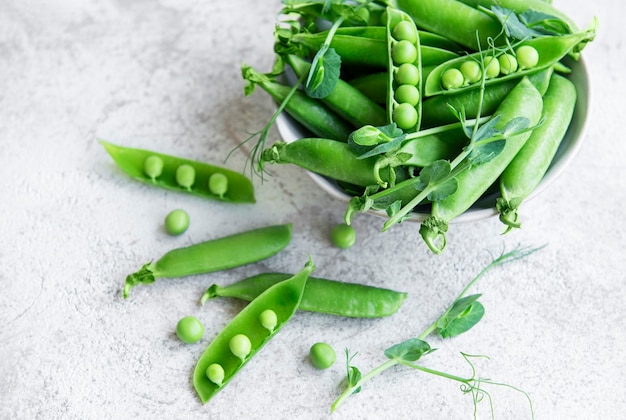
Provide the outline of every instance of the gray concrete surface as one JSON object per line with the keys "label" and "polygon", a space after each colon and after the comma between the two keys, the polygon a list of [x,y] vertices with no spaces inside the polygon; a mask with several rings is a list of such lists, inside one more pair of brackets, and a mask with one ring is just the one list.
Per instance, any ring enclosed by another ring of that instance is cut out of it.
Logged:
{"label": "gray concrete surface", "polygon": [[[359,353],[353,362],[365,372],[384,361],[383,349],[417,334],[429,325],[472,277],[504,248],[549,245],[527,259],[491,272],[475,288],[487,310],[484,319],[472,332],[449,341],[431,340],[438,351],[424,359],[425,366],[461,375],[471,374],[459,352],[491,356],[476,363],[479,376],[521,387],[531,397],[536,419],[615,419],[626,410],[624,328],[626,224],[624,220],[626,153],[623,130],[626,54],[624,50],[623,3],[616,0],[554,2],[584,27],[594,15],[601,21],[597,39],[584,53],[591,75],[593,112],[585,142],[573,162],[545,193],[524,205],[524,229],[503,237],[497,218],[452,227],[444,255],[431,255],[418,237],[418,224],[406,223],[382,234],[380,218],[363,215],[354,220],[360,242],[350,250],[338,251],[329,244],[329,228],[342,218],[344,205],[326,196],[304,172],[292,167],[273,168],[275,176],[257,187],[258,204],[233,206],[155,189],[131,181],[116,168],[97,139],[218,163],[249,132],[261,129],[274,109],[263,92],[244,98],[239,70],[243,62],[268,71],[272,61],[272,31],[279,2],[167,0],[153,1],[0,1],[0,419],[200,419],[388,419],[472,419],[472,401],[456,383],[405,368],[395,368],[375,378],[331,416],[328,409],[339,393],[344,372],[343,349]],[[404,307],[392,317],[375,320],[347,319],[301,312],[208,405],[201,405],[190,382],[193,365],[211,339],[243,306],[234,300],[217,300],[200,308],[197,301],[206,287],[215,282],[226,284],[265,270],[296,271],[311,254],[321,276],[409,291]],[[285,251],[265,262],[225,272],[182,279],[161,280],[150,286],[137,287],[126,302],[119,295],[124,276],[172,248],[260,226],[293,221],[294,240]],[[530,419],[528,400],[507,388],[490,388],[497,419]],[[317,371],[305,361],[309,346],[320,339],[331,343],[339,353],[338,364],[326,371]],[[185,346],[174,337],[175,323],[184,315],[196,315],[207,326],[203,342]],[[181,237],[168,237],[161,228],[165,213],[179,206],[191,213],[191,228]],[[236,152],[227,165],[242,169],[246,157]],[[489,418],[487,402],[480,403],[478,418]]]}

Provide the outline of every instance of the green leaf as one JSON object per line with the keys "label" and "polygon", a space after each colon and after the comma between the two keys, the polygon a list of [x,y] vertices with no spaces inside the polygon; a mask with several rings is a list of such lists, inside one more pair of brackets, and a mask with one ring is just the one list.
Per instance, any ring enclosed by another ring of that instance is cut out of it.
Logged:
{"label": "green leaf", "polygon": [[478,165],[483,164],[488,162],[494,158],[501,153],[505,146],[506,141],[503,139],[493,141],[477,146],[468,154],[467,158],[471,165]]}
{"label": "green leaf", "polygon": [[497,6],[492,6],[491,11],[500,22],[502,24],[506,34],[509,38],[513,38],[519,40],[523,40],[543,36],[543,34],[530,28],[520,21],[517,15],[511,10]]}
{"label": "green leaf", "polygon": [[530,126],[530,120],[525,117],[516,117],[509,121],[506,125],[502,131],[502,134],[506,137],[512,136],[525,130]]}
{"label": "green leaf", "polygon": [[341,58],[333,48],[321,48],[313,59],[309,76],[305,88],[306,93],[309,97],[316,98],[325,98],[333,91],[339,79],[341,63]]}
{"label": "green leaf", "polygon": [[430,345],[426,342],[417,338],[412,338],[410,339],[395,345],[385,350],[384,353],[387,358],[412,362],[416,361],[426,354],[432,351]]}
{"label": "green leaf", "polygon": [[443,339],[457,336],[469,330],[481,320],[484,314],[484,307],[480,302],[476,301],[469,306],[464,312],[457,317],[451,320],[449,324],[444,328],[439,330],[439,333]]}
{"label": "green leaf", "polygon": [[518,16],[521,22],[522,22],[528,27],[547,35],[553,36],[558,35],[567,35],[572,33],[571,27],[563,20],[555,16],[542,12],[530,9],[519,14]]}
{"label": "green leaf", "polygon": [[472,141],[476,142],[482,140],[488,139],[493,137],[496,135],[502,133],[497,129],[495,127],[498,123],[501,118],[501,115],[496,115],[477,129],[475,134],[473,137]]}
{"label": "green leaf", "polygon": [[451,166],[449,161],[443,160],[437,160],[430,165],[422,169],[419,176],[419,181],[415,188],[421,191],[425,190],[428,186],[440,181],[444,179],[450,175],[451,171]]}
{"label": "green leaf", "polygon": [[451,178],[439,184],[427,195],[427,199],[433,202],[439,201],[444,199],[450,195],[455,193],[458,188],[458,180],[455,178]]}

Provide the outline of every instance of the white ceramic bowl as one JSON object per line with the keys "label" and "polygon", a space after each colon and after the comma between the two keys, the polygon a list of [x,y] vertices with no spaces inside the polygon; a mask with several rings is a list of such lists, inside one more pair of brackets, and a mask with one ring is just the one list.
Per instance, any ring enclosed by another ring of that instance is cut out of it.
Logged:
{"label": "white ceramic bowl", "polygon": [[[567,63],[572,71],[567,76],[577,88],[577,100],[572,121],[565,136],[560,145],[550,167],[541,182],[529,197],[524,200],[527,201],[538,195],[548,187],[563,171],[572,160],[578,151],[585,136],[590,109],[590,90],[588,73],[583,59],[579,61],[572,61]],[[454,219],[451,223],[469,222],[491,217],[498,214],[495,208],[494,194],[482,198],[463,214]],[[281,113],[276,122],[279,133],[285,142],[291,142],[304,137],[310,137],[311,133],[285,113]],[[310,177],[324,190],[332,196],[347,203],[351,198],[332,180],[314,173],[307,171]],[[409,221],[422,222],[429,214],[413,212]],[[386,212],[371,210],[367,213],[375,214],[387,218]]]}

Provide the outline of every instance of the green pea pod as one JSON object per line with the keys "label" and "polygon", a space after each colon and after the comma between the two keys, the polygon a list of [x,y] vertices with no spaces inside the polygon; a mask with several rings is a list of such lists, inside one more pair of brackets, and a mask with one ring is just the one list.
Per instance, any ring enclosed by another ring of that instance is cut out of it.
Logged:
{"label": "green pea pod", "polygon": [[[330,42],[330,46],[341,56],[342,64],[360,69],[375,69],[384,70],[387,66],[387,43],[386,38],[373,38],[349,34],[341,34],[339,29]],[[275,45],[275,51],[280,55],[294,54],[302,56],[308,56],[317,51],[326,39],[327,32],[301,33],[293,35],[290,39]],[[424,65],[438,65],[448,60],[459,57],[459,53],[436,46],[422,45],[420,51]]]}
{"label": "green pea pod", "polygon": [[[495,38],[500,34],[502,27],[497,21],[485,13],[465,4],[455,0],[391,0],[390,4],[408,13],[415,21],[418,26],[425,30],[439,34],[461,45],[474,51],[478,51],[481,47],[486,48],[489,44],[488,40]],[[480,41],[480,46],[477,38],[477,33]]]}
{"label": "green pea pod", "polygon": [[[449,221],[458,216],[471,207],[498,178],[520,150],[528,139],[532,132],[526,131],[507,138],[503,149],[497,156],[485,163],[470,166],[457,175],[457,187],[455,192],[439,201],[433,202],[431,216],[422,223],[420,233],[426,243],[433,252],[438,253],[442,252],[445,247],[445,235]],[[520,117],[528,119],[531,128],[540,121],[542,109],[542,96],[527,78],[523,78],[497,109],[496,114],[501,116],[496,128],[502,130],[510,121]]]}
{"label": "green pea pod", "polygon": [[[255,203],[253,183],[242,174],[221,167],[205,163],[159,153],[147,150],[125,147],[100,140],[101,143],[120,169],[133,178],[144,183],[171,190],[189,193],[201,197],[238,203]],[[177,168],[187,164],[195,170],[195,181],[189,189],[179,183],[176,178]],[[219,172],[226,176],[228,188],[224,194],[218,195],[211,192],[209,185],[210,176]],[[149,176],[145,170],[145,161],[150,158],[157,158],[162,163],[161,173],[154,177]]]}
{"label": "green pea pod", "polygon": [[[341,141],[346,141],[349,135],[354,129],[350,124],[338,116],[319,101],[313,98],[308,97],[303,91],[297,90],[293,94],[285,106],[285,111],[295,120],[316,136],[330,138]],[[256,72],[252,67],[244,65],[242,68],[242,77],[253,86],[259,86],[271,96],[277,103],[282,103],[290,93],[293,87],[272,80],[266,75]],[[249,88],[245,94],[250,94],[253,89]]]}
{"label": "green pea pod", "polygon": [[[355,88],[343,80],[339,79],[332,92],[327,96],[321,100],[329,109],[348,121],[357,128],[368,124],[377,125],[383,125],[387,123],[385,110]],[[302,58],[292,54],[287,57],[287,61],[298,78],[310,72],[311,63]]]}
{"label": "green pea pod", "polygon": [[174,249],[163,255],[159,260],[145,264],[136,272],[127,276],[123,291],[123,297],[127,298],[132,287],[138,284],[151,284],[158,278],[172,278],[207,273],[234,268],[269,258],[283,249],[290,243],[292,234],[292,224],[287,224],[270,226],[247,231],[216,239],[209,240],[186,247]]}
{"label": "green pea pod", "polygon": [[[313,277],[309,277],[299,308],[302,310],[329,314],[348,317],[369,318],[374,318],[392,315],[400,308],[406,297],[406,293],[383,288],[374,287],[361,284],[343,282]],[[242,280],[227,286],[211,285],[200,300],[204,304],[207,299],[218,297],[232,297],[248,301],[252,301],[263,292],[272,286],[292,276],[286,273],[263,273]]]}
{"label": "green pea pod", "polygon": [[577,25],[566,15],[557,9],[548,2],[544,0],[459,0],[462,2],[477,8],[477,7],[481,6],[489,9],[493,6],[499,6],[513,11],[516,13],[523,13],[528,11],[539,12],[550,16],[554,16],[560,19],[568,25],[572,32],[577,32]]}
{"label": "green pea pod", "polygon": [[502,197],[497,200],[497,208],[500,213],[500,220],[507,225],[507,232],[512,228],[520,227],[517,211],[521,203],[535,190],[547,171],[570,124],[576,103],[577,93],[574,84],[564,77],[554,74],[547,92],[543,97],[543,112],[544,120],[542,124],[534,130],[527,142],[504,171],[500,179],[500,189]]}
{"label": "green pea pod", "polygon": [[[419,30],[419,34],[421,47],[433,47],[439,49],[447,50],[455,53],[464,49],[461,46],[447,38],[429,31]],[[386,26],[358,26],[354,27],[340,27],[335,34],[342,35],[358,36],[364,38],[370,38],[382,40],[386,40]]]}
{"label": "green pea pod", "polygon": [[360,91],[374,102],[380,105],[386,105],[388,86],[388,73],[386,71],[380,72],[370,73],[350,80],[349,82],[352,86]]}
{"label": "green pea pod", "polygon": [[[337,181],[345,182],[354,185],[363,187],[378,184],[376,165],[377,159],[374,157],[359,159],[357,154],[351,148],[348,143],[338,142],[330,139],[320,138],[302,138],[290,143],[280,141],[276,142],[269,148],[264,150],[260,159],[262,163],[283,164],[293,164],[310,171]],[[387,174],[382,174],[383,180],[389,181]],[[391,176],[401,177],[400,173],[395,173]]]}
{"label": "green pea pod", "polygon": [[[569,35],[559,36],[549,36],[527,40],[515,45],[515,49],[524,46],[530,46],[538,52],[538,62],[534,67],[522,69],[506,74],[502,74],[495,77],[486,79],[485,86],[507,79],[517,79],[543,69],[549,68],[557,63],[578,45],[582,43],[591,41],[595,36],[595,28],[589,30]],[[482,53],[477,53],[447,61],[437,67],[427,76],[424,87],[424,96],[455,93],[467,90],[480,88],[481,82],[471,83],[455,89],[445,89],[442,85],[442,76],[447,70],[457,69],[465,62],[469,60],[480,62],[487,57],[497,58],[511,51],[505,50],[493,51],[489,50]]]}
{"label": "green pea pod", "polygon": [[[503,100],[520,81],[517,79],[506,79],[486,86],[483,95],[479,89],[464,90],[454,94],[442,95],[438,95],[428,98],[423,101],[422,112],[422,127],[427,128],[434,127],[458,121],[455,116],[450,110],[450,106],[458,110],[464,109],[466,114],[467,118],[475,118],[480,108],[482,115],[492,115]],[[528,79],[536,88],[543,95],[547,90],[553,70],[552,66],[545,69],[541,70],[529,75]]]}
{"label": "green pea pod", "polygon": [[[422,82],[422,62],[419,33],[415,24],[409,15],[399,10],[387,7],[387,45],[388,85],[387,108],[389,122],[395,122],[398,127],[406,132],[414,132],[419,130],[420,126],[422,110],[421,90]],[[401,77],[401,66],[411,68],[410,77]]]}
{"label": "green pea pod", "polygon": [[[261,293],[226,325],[213,340],[198,360],[193,375],[193,384],[202,403],[206,403],[222,389],[236,374],[291,318],[298,308],[302,299],[309,274],[314,270],[314,264],[310,259],[303,270],[288,279],[278,283]],[[229,344],[233,336],[244,334],[250,341],[250,351],[243,360],[232,353]],[[262,325],[259,319],[261,314],[268,309],[275,313],[277,322],[273,329],[269,330]],[[213,365],[220,365],[224,373],[218,384],[212,381],[207,376],[207,369]]]}

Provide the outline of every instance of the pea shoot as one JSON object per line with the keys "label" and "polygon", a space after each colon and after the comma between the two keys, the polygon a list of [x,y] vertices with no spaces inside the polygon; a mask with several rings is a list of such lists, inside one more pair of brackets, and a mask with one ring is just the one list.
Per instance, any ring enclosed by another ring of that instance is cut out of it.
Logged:
{"label": "pea shoot", "polygon": [[476,376],[476,370],[471,360],[478,357],[484,357],[461,353],[462,357],[470,366],[472,375],[468,377],[454,375],[427,367],[415,362],[434,351],[425,339],[434,334],[445,339],[460,335],[473,327],[483,318],[484,308],[479,302],[480,294],[467,295],[469,291],[490,269],[525,258],[544,247],[537,248],[517,248],[512,251],[504,253],[494,259],[473,278],[443,314],[420,334],[416,337],[408,339],[392,346],[385,350],[386,361],[364,374],[352,363],[354,356],[346,348],[347,376],[347,385],[344,391],[331,406],[331,411],[335,411],[346,399],[360,391],[366,382],[394,366],[401,365],[460,383],[463,392],[471,395],[475,408],[479,402],[485,398],[492,402],[491,394],[485,389],[483,385],[502,386],[518,391],[528,399],[531,413],[534,417],[532,402],[527,393],[516,387]]}

